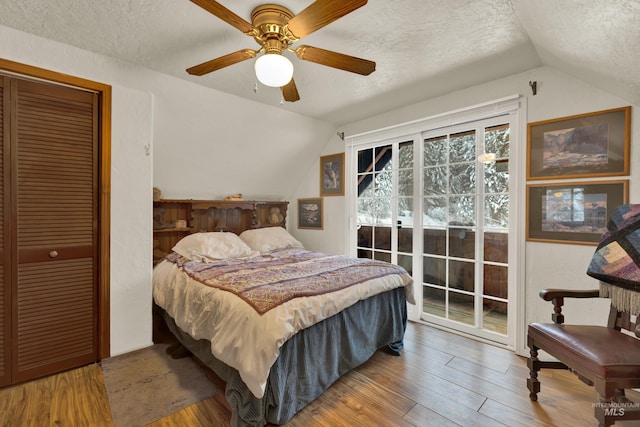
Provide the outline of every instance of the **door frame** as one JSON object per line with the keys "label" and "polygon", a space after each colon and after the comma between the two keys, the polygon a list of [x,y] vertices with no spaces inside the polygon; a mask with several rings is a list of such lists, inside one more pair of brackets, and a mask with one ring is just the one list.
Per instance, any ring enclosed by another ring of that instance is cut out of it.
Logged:
{"label": "door frame", "polygon": [[0,72],[9,75],[13,75],[66,85],[98,94],[100,111],[99,122],[99,183],[98,256],[98,282],[97,286],[98,306],[98,323],[97,327],[98,339],[98,356],[100,360],[110,356],[110,210],[111,180],[111,109],[112,101],[111,86],[101,83],[20,63],[0,58]]}
{"label": "door frame", "polygon": [[[425,131],[508,114],[512,125],[512,143],[510,147],[510,161],[513,165],[513,172],[510,178],[510,209],[513,213],[516,223],[509,232],[509,254],[508,291],[516,306],[508,311],[508,324],[513,326],[514,331],[508,331],[509,341],[506,347],[515,350],[518,355],[528,355],[526,345],[526,312],[524,278],[525,271],[524,242],[525,228],[524,221],[519,220],[525,216],[524,190],[526,181],[524,175],[526,163],[525,159],[527,111],[526,98],[518,93],[506,97],[402,123],[394,124],[383,128],[370,130],[345,136],[345,163],[351,172],[357,169],[357,159],[354,153],[358,149],[398,138],[414,138]],[[355,245],[356,225],[354,183],[353,173],[345,173],[345,214],[347,219],[345,223],[345,253],[355,254]],[[408,305],[408,316],[411,321],[424,322],[420,319],[421,311],[416,305]],[[416,300],[422,300],[421,278],[414,278],[414,293]],[[473,337],[483,342],[482,338]]]}

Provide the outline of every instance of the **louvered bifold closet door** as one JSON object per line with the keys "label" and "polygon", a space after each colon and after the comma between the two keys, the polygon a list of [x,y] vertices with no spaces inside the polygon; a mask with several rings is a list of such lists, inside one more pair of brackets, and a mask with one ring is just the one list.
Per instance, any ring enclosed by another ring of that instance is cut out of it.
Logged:
{"label": "louvered bifold closet door", "polygon": [[97,361],[97,355],[97,242],[98,124],[97,95],[75,89],[22,80],[12,80],[12,93],[15,128],[12,157],[14,161],[14,197],[16,213],[12,220],[18,257],[15,273],[12,355],[12,374],[14,383]]}
{"label": "louvered bifold closet door", "polygon": [[8,231],[5,227],[6,219],[4,217],[10,213],[10,209],[5,208],[9,205],[8,193],[5,190],[5,181],[7,181],[5,174],[9,169],[8,164],[9,156],[5,156],[9,139],[5,137],[7,132],[5,130],[8,120],[5,120],[6,102],[8,102],[9,97],[5,95],[9,86],[7,77],[0,76],[0,387],[5,386],[10,384],[10,346],[9,342],[11,328],[10,327],[11,315],[10,304],[11,300],[10,287],[10,270],[9,266],[10,258],[10,251],[6,244],[10,239]]}

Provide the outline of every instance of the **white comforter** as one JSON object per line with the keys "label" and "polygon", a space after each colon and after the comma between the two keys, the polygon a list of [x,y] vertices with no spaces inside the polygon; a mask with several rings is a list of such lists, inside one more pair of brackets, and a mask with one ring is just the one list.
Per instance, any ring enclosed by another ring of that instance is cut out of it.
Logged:
{"label": "white comforter", "polygon": [[251,392],[258,398],[263,397],[270,368],[278,357],[281,346],[297,332],[333,315],[361,300],[385,291],[402,286],[406,289],[408,302],[414,304],[411,277],[394,275],[373,280],[332,293],[317,296],[296,298],[278,306],[261,315],[244,301],[232,293],[204,285],[184,274],[182,269],[172,262],[164,261],[155,267],[153,275],[153,295],[156,303],[172,317],[180,328],[194,338],[210,340],[212,353],[216,358],[237,370]]}

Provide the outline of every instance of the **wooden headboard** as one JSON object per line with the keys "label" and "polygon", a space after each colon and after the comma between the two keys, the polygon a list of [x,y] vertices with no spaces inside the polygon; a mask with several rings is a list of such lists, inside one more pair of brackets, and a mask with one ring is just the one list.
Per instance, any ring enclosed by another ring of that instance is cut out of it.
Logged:
{"label": "wooden headboard", "polygon": [[154,264],[172,251],[170,250],[182,237],[195,232],[225,231],[239,234],[246,230],[251,229],[277,226],[286,227],[287,201],[212,200],[171,199],[162,199],[153,202],[153,226]]}

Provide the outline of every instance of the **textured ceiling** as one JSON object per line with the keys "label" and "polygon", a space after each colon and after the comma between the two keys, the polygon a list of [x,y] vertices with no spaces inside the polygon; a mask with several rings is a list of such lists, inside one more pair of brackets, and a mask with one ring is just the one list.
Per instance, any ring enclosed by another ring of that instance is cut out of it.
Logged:
{"label": "textured ceiling", "polygon": [[[626,97],[631,103],[640,103],[640,0],[446,0],[370,0],[368,4],[303,39],[302,43],[372,60],[377,63],[376,71],[369,76],[362,76],[299,60],[291,55],[295,70],[294,75],[301,98],[299,102],[280,105],[280,90],[259,85],[256,93],[252,59],[201,77],[187,75],[185,68],[243,48],[258,48],[254,40],[187,0],[0,0],[0,24],[142,66],[229,93],[339,125],[446,93],[544,65],[551,66]],[[248,21],[253,8],[263,2],[220,0],[223,5]],[[279,0],[296,14],[310,4],[312,0]]]}

